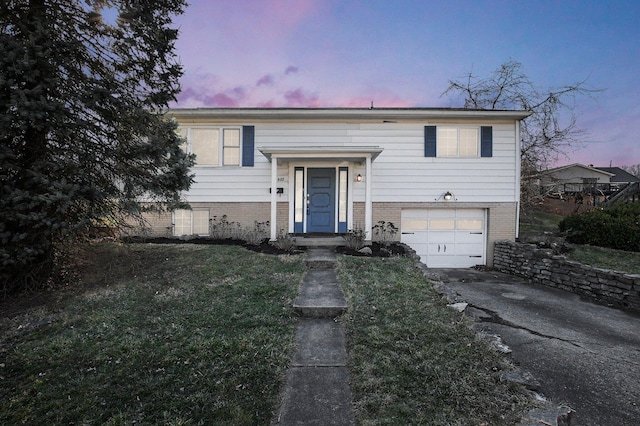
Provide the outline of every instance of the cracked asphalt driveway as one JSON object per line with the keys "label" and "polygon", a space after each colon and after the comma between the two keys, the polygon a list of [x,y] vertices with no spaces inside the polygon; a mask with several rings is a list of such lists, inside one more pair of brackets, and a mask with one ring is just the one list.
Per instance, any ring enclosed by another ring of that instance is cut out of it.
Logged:
{"label": "cracked asphalt driveway", "polygon": [[477,330],[499,335],[510,348],[514,362],[534,376],[540,384],[540,392],[556,403],[563,403],[575,410],[571,425],[640,425],[640,314],[632,313],[590,302],[572,293],[530,283],[520,278],[492,271],[478,271],[474,269],[432,269],[450,289],[458,293],[469,305],[466,312],[477,320],[474,326]]}

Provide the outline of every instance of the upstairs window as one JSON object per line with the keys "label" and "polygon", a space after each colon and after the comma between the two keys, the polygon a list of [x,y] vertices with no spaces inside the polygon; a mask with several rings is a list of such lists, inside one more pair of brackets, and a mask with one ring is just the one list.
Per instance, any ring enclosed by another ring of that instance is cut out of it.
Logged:
{"label": "upstairs window", "polygon": [[478,128],[459,128],[437,127],[436,150],[438,157],[477,157],[479,144]]}
{"label": "upstairs window", "polygon": [[216,166],[220,165],[219,156],[220,145],[219,136],[219,129],[199,128],[192,128],[190,136],[190,152],[196,155],[195,164],[198,165],[212,165]]}
{"label": "upstairs window", "polygon": [[223,139],[223,165],[232,165],[236,166],[240,164],[240,129],[222,129]]}
{"label": "upstairs window", "polygon": [[187,143],[182,147],[188,152],[196,155],[195,166],[253,166],[254,135],[255,133],[253,126],[244,126],[242,127],[181,127],[179,130],[181,136],[187,139]]}

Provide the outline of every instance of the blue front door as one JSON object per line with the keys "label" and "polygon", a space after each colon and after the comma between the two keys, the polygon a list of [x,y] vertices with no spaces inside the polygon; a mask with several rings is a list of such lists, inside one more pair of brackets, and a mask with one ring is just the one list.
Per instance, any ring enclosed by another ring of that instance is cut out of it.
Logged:
{"label": "blue front door", "polygon": [[309,168],[307,171],[307,232],[310,233],[316,232],[321,233],[335,233],[335,189],[336,169],[332,168]]}

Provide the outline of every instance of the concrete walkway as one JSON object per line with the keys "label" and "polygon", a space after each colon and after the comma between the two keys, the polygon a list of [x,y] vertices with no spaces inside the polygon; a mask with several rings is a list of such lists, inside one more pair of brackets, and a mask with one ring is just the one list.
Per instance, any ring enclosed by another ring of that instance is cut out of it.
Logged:
{"label": "concrete walkway", "polygon": [[307,270],[293,306],[301,316],[296,333],[296,349],[287,377],[287,383],[276,424],[283,425],[354,425],[354,418],[351,406],[351,395],[343,324],[334,320],[347,309],[346,301],[338,283],[335,268],[336,255],[334,248],[310,248],[307,253]]}

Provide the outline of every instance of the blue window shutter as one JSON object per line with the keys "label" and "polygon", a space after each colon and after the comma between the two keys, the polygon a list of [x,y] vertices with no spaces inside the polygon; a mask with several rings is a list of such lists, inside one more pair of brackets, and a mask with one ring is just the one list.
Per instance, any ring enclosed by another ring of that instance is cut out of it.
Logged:
{"label": "blue window shutter", "polygon": [[492,126],[481,126],[481,157],[492,157]]}
{"label": "blue window shutter", "polygon": [[254,152],[255,126],[243,126],[242,131],[243,134],[242,139],[242,166],[254,167]]}
{"label": "blue window shutter", "polygon": [[424,157],[436,157],[436,126],[424,126]]}

